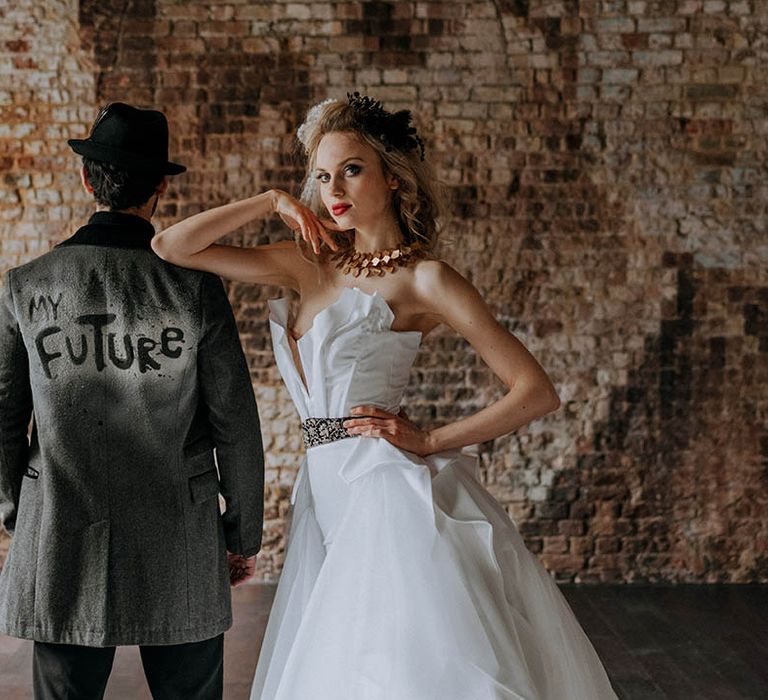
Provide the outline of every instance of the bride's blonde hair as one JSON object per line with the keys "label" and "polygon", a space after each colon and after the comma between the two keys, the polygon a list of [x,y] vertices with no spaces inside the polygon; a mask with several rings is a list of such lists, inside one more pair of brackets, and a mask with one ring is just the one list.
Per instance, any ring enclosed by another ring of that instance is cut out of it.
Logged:
{"label": "bride's blonde hair", "polygon": [[[440,230],[443,207],[443,194],[430,163],[421,159],[419,149],[390,148],[379,138],[366,131],[358,113],[350,103],[335,99],[328,99],[312,107],[296,133],[307,159],[306,173],[302,188],[301,200],[317,215],[327,217],[327,213],[320,199],[318,181],[313,172],[315,168],[317,150],[323,135],[336,132],[353,132],[364,143],[370,146],[379,154],[384,172],[395,176],[399,182],[399,187],[393,191],[393,208],[406,245],[418,242],[430,253],[435,249]],[[352,239],[347,235],[334,233],[334,238],[340,247],[352,244]]]}

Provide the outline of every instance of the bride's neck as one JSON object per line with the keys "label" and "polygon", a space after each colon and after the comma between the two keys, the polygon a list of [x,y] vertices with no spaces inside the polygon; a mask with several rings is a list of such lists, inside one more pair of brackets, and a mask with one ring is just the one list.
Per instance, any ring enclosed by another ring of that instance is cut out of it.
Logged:
{"label": "bride's neck", "polygon": [[396,248],[403,243],[403,237],[398,224],[394,219],[387,219],[376,225],[369,227],[357,229],[355,231],[353,244],[356,251],[364,253]]}

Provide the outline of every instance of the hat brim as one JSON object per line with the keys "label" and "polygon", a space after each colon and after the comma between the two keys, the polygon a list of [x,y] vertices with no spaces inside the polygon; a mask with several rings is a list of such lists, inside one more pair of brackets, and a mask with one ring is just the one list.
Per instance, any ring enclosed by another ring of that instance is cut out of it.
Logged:
{"label": "hat brim", "polygon": [[174,175],[186,171],[186,166],[168,161],[160,161],[144,158],[133,153],[95,142],[89,139],[85,140],[79,139],[69,139],[67,142],[74,152],[91,159],[112,164],[131,170],[169,175]]}

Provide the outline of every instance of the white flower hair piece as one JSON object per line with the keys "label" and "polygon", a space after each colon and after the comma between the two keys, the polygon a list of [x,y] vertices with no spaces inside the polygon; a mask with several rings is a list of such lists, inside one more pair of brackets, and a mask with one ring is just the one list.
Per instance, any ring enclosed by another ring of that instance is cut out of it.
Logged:
{"label": "white flower hair piece", "polygon": [[306,151],[308,145],[306,136],[310,126],[319,120],[319,119],[324,107],[329,104],[336,102],[341,102],[341,100],[334,98],[328,98],[310,108],[303,123],[298,128],[296,133],[299,140]]}

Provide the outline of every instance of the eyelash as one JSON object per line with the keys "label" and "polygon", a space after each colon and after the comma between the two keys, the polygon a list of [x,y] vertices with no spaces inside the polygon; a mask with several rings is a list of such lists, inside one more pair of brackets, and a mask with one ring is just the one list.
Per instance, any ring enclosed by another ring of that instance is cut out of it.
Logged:
{"label": "eyelash", "polygon": [[[356,175],[361,171],[361,167],[353,164],[345,166],[345,172],[351,168],[354,172],[350,173],[352,175]],[[322,182],[328,182],[322,179],[329,173],[321,173],[316,178]]]}

